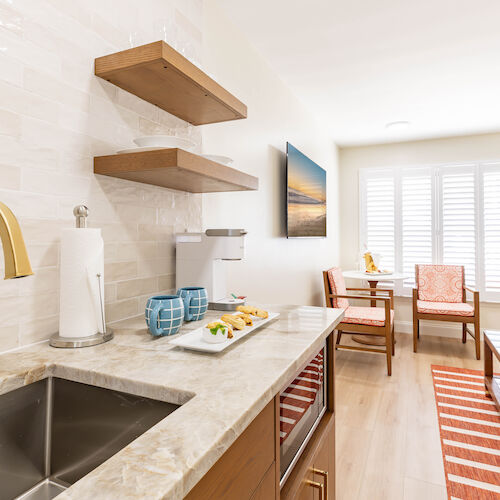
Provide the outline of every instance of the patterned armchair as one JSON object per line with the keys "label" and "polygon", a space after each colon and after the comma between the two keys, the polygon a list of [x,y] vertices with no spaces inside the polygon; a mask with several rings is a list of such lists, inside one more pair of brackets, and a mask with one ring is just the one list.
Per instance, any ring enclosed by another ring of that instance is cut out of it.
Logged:
{"label": "patterned armchair", "polygon": [[[465,344],[468,332],[475,340],[476,356],[480,360],[479,299],[479,293],[465,286],[464,266],[446,265],[415,265],[416,287],[413,291],[413,336],[414,352],[417,352],[417,344],[419,337],[419,320],[445,321],[462,323],[462,342]],[[466,303],[466,295],[467,291],[473,294],[473,305]],[[474,334],[469,330],[467,324],[474,323]]]}
{"label": "patterned armchair", "polygon": [[[394,355],[394,324],[393,291],[386,289],[362,288],[346,288],[341,268],[335,267],[323,272],[326,303],[327,307],[340,308],[344,309],[344,317],[337,327],[338,332],[336,343],[336,349],[341,349],[373,352],[386,354],[388,376],[392,371],[392,355]],[[343,334],[350,334],[383,337],[385,349],[375,349],[350,345],[341,345],[340,341]],[[359,307],[350,305],[349,299],[356,299],[372,301],[382,301],[385,307]],[[369,295],[349,295],[347,291],[369,292]]]}

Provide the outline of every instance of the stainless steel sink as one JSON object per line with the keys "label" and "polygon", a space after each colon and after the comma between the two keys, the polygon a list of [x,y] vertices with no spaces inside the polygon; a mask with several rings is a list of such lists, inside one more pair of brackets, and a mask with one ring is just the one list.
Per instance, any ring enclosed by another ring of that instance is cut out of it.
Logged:
{"label": "stainless steel sink", "polygon": [[72,484],[87,474],[179,407],[173,404],[57,378],[48,378],[26,386],[0,396],[0,500],[21,499],[25,500],[52,499]]}

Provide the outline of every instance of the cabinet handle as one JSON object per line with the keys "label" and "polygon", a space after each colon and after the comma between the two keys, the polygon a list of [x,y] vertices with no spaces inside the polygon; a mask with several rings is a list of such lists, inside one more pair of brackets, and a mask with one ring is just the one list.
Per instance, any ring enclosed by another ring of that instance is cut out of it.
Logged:
{"label": "cabinet handle", "polygon": [[324,500],[328,500],[328,472],[320,469],[312,468],[311,471],[316,474],[321,475],[324,479],[324,489],[325,491]]}
{"label": "cabinet handle", "polygon": [[318,489],[319,493],[319,500],[326,500],[324,497],[324,488],[322,483],[321,485],[321,483],[309,480],[306,480],[306,484],[307,484],[312,487]]}

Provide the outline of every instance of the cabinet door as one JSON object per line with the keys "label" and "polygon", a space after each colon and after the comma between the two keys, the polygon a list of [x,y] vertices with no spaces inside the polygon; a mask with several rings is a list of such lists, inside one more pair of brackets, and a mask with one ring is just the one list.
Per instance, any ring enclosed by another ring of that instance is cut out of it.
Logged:
{"label": "cabinet door", "polygon": [[[335,475],[335,426],[331,425],[328,432],[325,434],[321,444],[318,449],[314,458],[314,481],[324,485],[324,500],[334,500],[335,496],[335,485],[334,481]],[[318,493],[316,498],[319,498],[319,491]]]}

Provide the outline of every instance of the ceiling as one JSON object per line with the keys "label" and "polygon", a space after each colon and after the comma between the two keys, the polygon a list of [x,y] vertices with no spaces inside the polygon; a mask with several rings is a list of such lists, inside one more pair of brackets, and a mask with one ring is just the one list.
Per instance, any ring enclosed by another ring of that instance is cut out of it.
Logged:
{"label": "ceiling", "polygon": [[[345,146],[500,131],[500,2],[496,0],[270,0],[218,0],[227,14],[303,103],[312,110],[330,131],[336,143]],[[411,123],[406,130],[386,129],[386,123],[403,120]]]}

